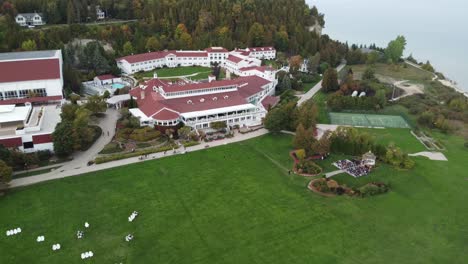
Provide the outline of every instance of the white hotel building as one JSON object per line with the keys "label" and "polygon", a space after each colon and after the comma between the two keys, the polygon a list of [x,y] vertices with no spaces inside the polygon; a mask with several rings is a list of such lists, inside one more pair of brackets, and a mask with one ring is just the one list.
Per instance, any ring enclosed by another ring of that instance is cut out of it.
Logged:
{"label": "white hotel building", "polygon": [[56,125],[60,120],[60,110],[58,106],[62,100],[63,77],[62,72],[62,55],[60,50],[22,52],[0,53],[0,144],[10,148],[16,148],[28,152],[39,150],[53,150],[51,135]]}
{"label": "white hotel building", "polygon": [[251,126],[260,125],[269,108],[278,103],[279,98],[274,96],[276,82],[257,76],[248,76],[230,80],[214,81],[203,83],[189,83],[181,82],[173,83],[155,78],[138,87],[131,90],[130,94],[137,100],[138,108],[130,109],[131,113],[140,120],[141,125],[153,126],[161,130],[169,128],[175,128],[181,123],[196,129],[210,128],[210,123],[222,121],[231,126]]}
{"label": "white hotel building", "polygon": [[145,53],[118,58],[116,61],[118,66],[124,74],[133,74],[142,71],[150,71],[157,68],[187,66],[200,66],[209,67],[216,63],[224,67],[228,57],[235,56],[240,58],[243,62],[238,65],[231,65],[232,68],[238,69],[244,67],[261,66],[261,59],[272,59],[276,58],[276,50],[272,47],[261,47],[242,49],[243,50],[237,49],[231,52],[224,48],[220,47],[212,47],[199,51],[161,51]]}

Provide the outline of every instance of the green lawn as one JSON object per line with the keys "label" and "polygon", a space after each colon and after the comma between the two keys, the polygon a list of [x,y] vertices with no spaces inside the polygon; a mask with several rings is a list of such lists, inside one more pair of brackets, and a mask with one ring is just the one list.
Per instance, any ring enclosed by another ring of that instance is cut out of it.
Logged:
{"label": "green lawn", "polygon": [[319,91],[314,95],[312,99],[316,104],[318,108],[318,123],[325,124],[330,124],[331,122],[329,114],[329,110],[326,102],[327,100],[328,95],[322,91]]}
{"label": "green lawn", "polygon": [[[414,81],[418,83],[425,80],[425,81],[433,79],[433,74],[430,73],[409,65],[406,67],[399,65],[398,66],[380,63],[379,63],[375,65],[374,64],[373,68],[376,74],[385,76],[390,77],[397,80],[409,80]],[[358,79],[369,65],[353,65],[347,67],[351,67],[356,77]]]}
{"label": "green lawn", "polygon": [[[325,198],[306,190],[307,178],[289,175],[287,171],[293,163],[287,152],[291,149],[291,137],[270,135],[240,143],[93,173],[78,177],[72,177],[14,190],[0,201],[0,226],[3,231],[20,226],[23,231],[19,236],[7,237],[3,234],[0,239],[0,263],[83,263],[79,254],[92,249],[95,258],[85,261],[91,263],[347,263],[464,263],[467,257],[468,231],[466,224],[468,214],[466,184],[466,160],[468,152],[463,146],[463,139],[444,136],[449,162],[433,162],[423,158],[416,158],[416,168],[410,171],[398,171],[388,168],[377,173],[392,183],[391,193],[366,199],[345,197]],[[77,240],[75,235],[86,220],[92,225],[83,240]],[[127,217],[134,210],[141,212],[134,223],[127,223]],[[123,237],[130,232],[135,235],[134,241],[126,244]],[[58,253],[51,250],[52,243],[61,243],[62,248]],[[37,235],[45,235],[45,243],[35,243]]]}
{"label": "green lawn", "polygon": [[[158,75],[158,77],[173,77],[189,75],[193,74],[198,73],[194,78],[202,79],[206,79],[211,72],[211,68],[207,67],[195,66],[189,66],[187,67],[165,68],[157,69],[156,72]],[[138,80],[145,77],[149,78],[153,77],[154,73],[154,71],[148,71],[150,72],[136,73],[135,76]]]}

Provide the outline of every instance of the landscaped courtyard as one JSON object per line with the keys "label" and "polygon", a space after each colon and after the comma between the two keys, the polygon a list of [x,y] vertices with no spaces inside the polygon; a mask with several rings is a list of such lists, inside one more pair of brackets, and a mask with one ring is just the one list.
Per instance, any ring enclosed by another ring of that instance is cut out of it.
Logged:
{"label": "landscaped courtyard", "polygon": [[[292,137],[285,135],[269,135],[244,142],[98,172],[35,185],[14,190],[0,200],[0,227],[3,233],[0,239],[0,263],[82,263],[81,252],[93,251],[94,257],[85,261],[93,263],[465,263],[467,256],[468,230],[465,223],[468,218],[466,160],[468,153],[460,137],[434,135],[446,146],[447,162],[435,162],[422,157],[415,157],[416,165],[412,170],[398,170],[386,165],[379,166],[371,175],[357,179],[343,174],[332,178],[349,186],[358,181],[359,185],[375,180],[390,182],[390,193],[364,199],[346,196],[329,198],[317,195],[305,188],[310,179],[288,174],[293,162],[290,156]],[[377,137],[381,134],[385,141],[400,144],[402,149],[409,152],[419,151],[422,145],[408,136],[409,130],[374,130]],[[91,223],[83,239],[76,239],[76,230],[83,230],[84,221]],[[22,234],[7,237],[4,232],[17,227],[22,227]],[[140,215],[130,224],[127,218],[135,209]],[[61,243],[61,250],[52,251],[51,245]],[[130,233],[134,235],[133,241],[125,242],[125,236]],[[35,242],[38,235],[45,235],[45,242]],[[330,164],[334,158],[344,158],[337,156],[324,161]]]}
{"label": "landscaped courtyard", "polygon": [[173,77],[175,78],[183,76],[191,76],[187,77],[194,80],[207,79],[209,74],[210,75],[212,71],[210,67],[194,66],[190,66],[186,67],[164,68],[158,69],[154,71],[144,72],[140,73],[136,73],[135,76],[137,79],[148,78],[153,78],[155,71],[159,78],[167,78],[169,79]]}

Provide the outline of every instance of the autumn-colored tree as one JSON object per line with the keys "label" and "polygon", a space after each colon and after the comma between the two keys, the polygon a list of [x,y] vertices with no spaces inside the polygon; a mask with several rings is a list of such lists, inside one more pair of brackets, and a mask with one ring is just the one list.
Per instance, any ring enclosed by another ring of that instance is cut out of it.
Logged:
{"label": "autumn-colored tree", "polygon": [[292,72],[297,72],[301,66],[304,60],[303,60],[302,56],[298,55],[294,56],[292,56],[289,60],[289,65]]}

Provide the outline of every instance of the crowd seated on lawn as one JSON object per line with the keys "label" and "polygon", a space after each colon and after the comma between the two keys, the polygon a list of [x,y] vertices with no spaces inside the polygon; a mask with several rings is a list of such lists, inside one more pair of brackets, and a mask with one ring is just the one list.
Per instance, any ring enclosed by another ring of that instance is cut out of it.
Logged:
{"label": "crowd seated on lawn", "polygon": [[371,170],[371,167],[365,165],[362,161],[358,160],[340,160],[332,164],[334,165],[340,169],[345,171],[352,176],[356,178],[364,176],[369,174]]}

